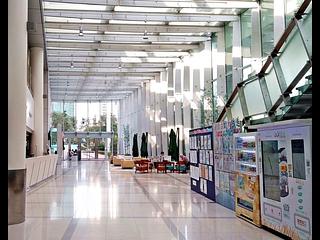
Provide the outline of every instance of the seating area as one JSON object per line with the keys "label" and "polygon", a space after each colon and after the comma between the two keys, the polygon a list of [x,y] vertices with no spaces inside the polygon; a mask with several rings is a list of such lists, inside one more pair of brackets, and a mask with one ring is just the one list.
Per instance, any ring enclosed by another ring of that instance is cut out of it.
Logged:
{"label": "seating area", "polygon": [[187,173],[188,168],[187,165],[187,158],[181,155],[179,161],[172,161],[170,156],[166,157],[162,160],[158,157],[153,157],[147,158],[127,156],[121,155],[116,156],[110,156],[110,162],[115,166],[121,166],[122,169],[134,169],[136,173],[153,173],[151,172],[160,173]]}

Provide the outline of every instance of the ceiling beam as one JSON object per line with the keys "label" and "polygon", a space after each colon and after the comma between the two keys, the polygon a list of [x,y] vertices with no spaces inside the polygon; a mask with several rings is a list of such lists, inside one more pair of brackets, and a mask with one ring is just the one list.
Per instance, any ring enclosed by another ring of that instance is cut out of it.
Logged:
{"label": "ceiling beam", "polygon": [[56,57],[48,56],[48,61],[53,62],[62,62],[66,61],[83,62],[91,63],[89,62],[96,63],[121,63],[119,62],[128,63],[163,63],[176,62],[181,61],[181,59],[177,57],[166,57],[168,58],[162,57],[81,57],[77,56],[71,57]]}
{"label": "ceiling beam", "polygon": [[154,73],[158,72],[165,71],[165,68],[138,68],[138,67],[133,69],[129,68],[125,68],[117,69],[119,68],[104,69],[91,67],[87,68],[80,68],[60,67],[49,67],[49,71],[52,72],[60,72],[65,73],[70,72],[81,73],[103,73],[107,74],[112,73],[140,73],[149,72]]}
{"label": "ceiling beam", "polygon": [[83,4],[90,4],[108,6],[122,6],[141,7],[145,7],[168,8],[254,8],[258,6],[255,1],[225,1],[227,0],[221,1],[218,0],[214,1],[184,1],[172,1],[168,0],[164,1],[160,0],[156,1],[138,0],[91,0],[48,0],[45,2],[55,2]]}
{"label": "ceiling beam", "polygon": [[124,44],[114,43],[89,43],[71,42],[49,41],[47,39],[47,46],[50,47],[68,48],[72,48],[97,49],[120,50],[147,51],[171,51],[199,49],[200,48],[199,44],[128,44],[122,43]]}
{"label": "ceiling beam", "polygon": [[48,49],[47,52],[48,56],[54,56],[65,57],[69,56],[86,57],[160,57],[174,57],[187,56],[191,54],[189,52],[179,51],[157,52],[153,52],[131,51],[123,51],[101,50],[97,51],[87,50],[83,50],[63,49]]}
{"label": "ceiling beam", "polygon": [[147,34],[146,36],[139,34],[141,35],[123,35],[109,34],[105,35],[97,34],[84,34],[84,36],[78,36],[78,34],[66,33],[48,33],[50,32],[46,33],[46,38],[49,39],[73,40],[86,41],[110,41],[127,42],[131,41],[132,42],[198,42],[207,41],[209,37],[205,36],[155,36],[149,35]]}
{"label": "ceiling beam", "polygon": [[[63,10],[59,9],[53,10],[46,9],[44,12],[44,16],[57,17],[69,18],[86,19],[111,20],[134,21],[149,21],[172,22],[218,22],[223,21],[228,22],[232,21],[236,21],[240,18],[234,14],[233,15],[221,14],[216,15],[212,14],[208,15],[192,14],[176,14],[161,12],[163,13],[129,12],[105,12],[99,11]],[[46,20],[46,22],[50,22],[50,20]]]}
{"label": "ceiling beam", "polygon": [[59,23],[45,22],[45,28],[64,29],[75,30],[79,30],[81,25],[83,30],[83,31],[87,31],[110,32],[123,32],[140,33],[144,33],[145,31],[155,33],[195,33],[214,32],[218,32],[224,29],[220,27],[204,26],[176,26],[168,25],[170,26],[154,25],[147,25],[125,24],[102,24],[80,23]]}
{"label": "ceiling beam", "polygon": [[139,80],[147,80],[154,79],[154,77],[148,76],[144,76],[144,74],[141,74],[141,76],[128,76],[124,77],[120,76],[93,76],[89,77],[83,76],[49,76],[49,81],[54,81],[52,80],[60,81],[64,81],[62,80],[69,81],[79,81],[84,80],[101,82],[105,81],[114,80],[126,80],[130,81]]}
{"label": "ceiling beam", "polygon": [[[124,72],[111,72],[107,73],[95,72],[69,72],[63,71],[65,72],[57,71],[50,71],[50,76],[85,76],[89,77],[94,76],[141,76],[141,73],[136,73],[130,72],[132,73]],[[145,76],[150,76],[155,77],[156,74],[159,74],[157,73],[149,73],[147,72],[142,74]]]}
{"label": "ceiling beam", "polygon": [[[76,68],[88,68],[92,67],[97,68],[119,68],[120,65],[121,67],[122,68],[163,68],[167,67],[167,63],[120,63],[122,64],[116,63],[97,63],[77,62],[73,62],[73,67]],[[70,61],[62,61],[58,62],[54,61],[49,61],[48,67],[70,67],[71,65],[72,60]]]}

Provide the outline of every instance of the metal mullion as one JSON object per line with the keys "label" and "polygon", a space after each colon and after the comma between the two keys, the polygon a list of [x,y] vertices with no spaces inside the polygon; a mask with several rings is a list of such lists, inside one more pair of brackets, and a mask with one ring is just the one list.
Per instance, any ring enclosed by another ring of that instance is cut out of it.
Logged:
{"label": "metal mullion", "polygon": [[279,58],[278,56],[274,56],[272,59],[272,61],[275,73],[280,89],[282,96],[283,101],[285,104],[286,105],[289,103],[290,99],[289,93],[292,93],[287,91],[288,86],[287,85],[279,60]]}
{"label": "metal mullion", "polygon": [[245,120],[249,115],[249,113],[247,104],[244,92],[244,85],[241,86],[236,88],[238,88],[238,95],[240,102],[241,107],[244,118]]}

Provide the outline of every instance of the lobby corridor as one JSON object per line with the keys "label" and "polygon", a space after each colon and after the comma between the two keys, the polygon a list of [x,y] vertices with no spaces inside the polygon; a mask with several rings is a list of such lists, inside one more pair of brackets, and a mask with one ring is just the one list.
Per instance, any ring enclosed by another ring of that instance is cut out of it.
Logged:
{"label": "lobby corridor", "polygon": [[27,197],[25,232],[27,239],[33,240],[58,239],[98,240],[102,239],[113,240],[172,240],[176,239],[183,240],[230,240],[234,239],[241,240],[263,240],[281,239],[266,231],[258,228],[236,217],[232,211],[190,190],[189,174],[158,174],[154,172],[146,174],[135,174],[133,170],[127,170],[112,166],[106,161],[92,161],[88,162],[71,162],[63,164],[71,164],[68,168],[59,169],[62,173],[28,192]]}

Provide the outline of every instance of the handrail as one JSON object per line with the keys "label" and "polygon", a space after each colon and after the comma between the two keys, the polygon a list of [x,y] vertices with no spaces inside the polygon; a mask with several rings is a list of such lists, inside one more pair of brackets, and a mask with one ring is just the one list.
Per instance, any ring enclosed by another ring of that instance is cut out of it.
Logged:
{"label": "handrail", "polygon": [[[272,62],[272,58],[276,56],[279,52],[279,51],[296,25],[296,23],[295,19],[301,19],[304,14],[305,11],[309,5],[311,1],[312,0],[304,0],[297,12],[296,12],[288,25],[275,46],[270,54],[267,58],[267,60],[262,67],[259,73],[250,78],[247,79],[238,83],[235,87],[233,91],[219,115],[216,121],[216,122],[220,122],[224,116],[227,111],[227,109],[231,104],[237,95],[239,88],[243,87],[247,82],[253,80],[253,78],[260,78],[264,77],[266,71]],[[281,103],[280,98],[279,98],[277,102]]]}

